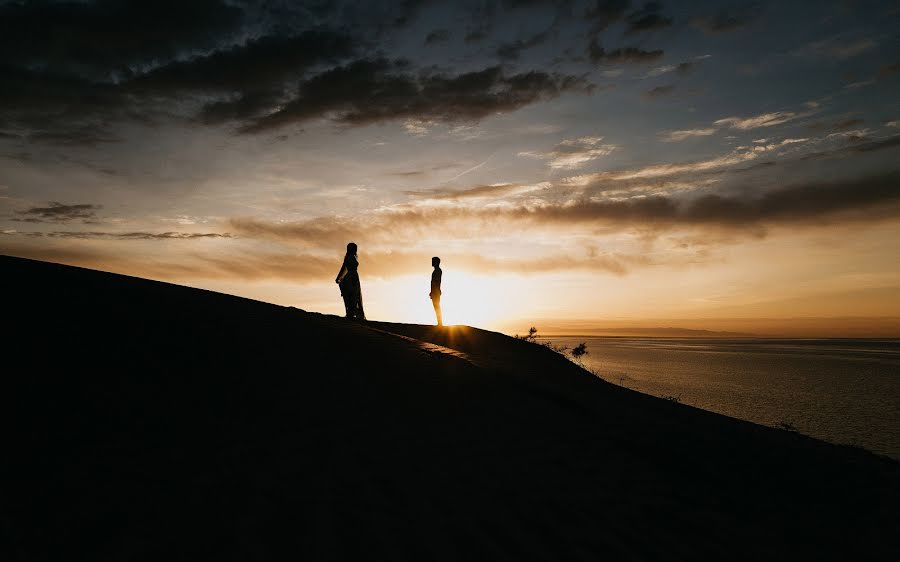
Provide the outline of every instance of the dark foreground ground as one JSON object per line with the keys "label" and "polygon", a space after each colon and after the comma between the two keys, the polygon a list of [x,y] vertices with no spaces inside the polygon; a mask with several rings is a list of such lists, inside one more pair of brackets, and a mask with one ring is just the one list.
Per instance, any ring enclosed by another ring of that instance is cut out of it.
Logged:
{"label": "dark foreground ground", "polygon": [[836,446],[660,400],[602,382],[545,348],[484,330],[380,323],[361,324],[215,293],[64,266],[0,256],[3,285],[3,373],[0,383],[0,561],[350,560],[895,560],[900,548],[900,464],[857,449]]}

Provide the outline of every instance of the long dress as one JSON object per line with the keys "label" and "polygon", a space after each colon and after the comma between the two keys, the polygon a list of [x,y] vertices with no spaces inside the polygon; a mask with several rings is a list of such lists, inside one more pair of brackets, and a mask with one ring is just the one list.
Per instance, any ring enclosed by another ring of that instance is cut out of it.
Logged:
{"label": "long dress", "polygon": [[346,314],[347,318],[354,318],[365,319],[365,316],[363,307],[360,281],[358,273],[358,260],[357,256],[349,253],[345,255],[342,266],[337,278],[345,306]]}

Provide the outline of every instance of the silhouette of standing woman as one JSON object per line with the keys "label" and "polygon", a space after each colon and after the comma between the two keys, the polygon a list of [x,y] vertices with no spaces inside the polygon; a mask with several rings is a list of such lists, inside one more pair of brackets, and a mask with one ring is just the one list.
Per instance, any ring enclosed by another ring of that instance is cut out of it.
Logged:
{"label": "silhouette of standing woman", "polygon": [[365,320],[365,316],[363,307],[360,281],[358,273],[358,268],[357,245],[352,242],[347,245],[347,251],[340,270],[335,281],[339,285],[344,302],[347,318],[351,318]]}
{"label": "silhouette of standing woman", "polygon": [[440,267],[440,257],[432,257],[432,265],[434,268],[431,279],[431,292],[428,294],[432,301],[436,316],[438,326],[443,326],[441,304],[440,306],[442,271]]}

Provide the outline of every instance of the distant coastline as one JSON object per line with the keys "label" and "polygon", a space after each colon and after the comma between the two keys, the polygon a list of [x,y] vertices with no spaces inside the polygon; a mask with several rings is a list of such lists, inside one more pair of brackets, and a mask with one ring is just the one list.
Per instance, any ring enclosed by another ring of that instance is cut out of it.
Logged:
{"label": "distant coastline", "polygon": [[[649,337],[692,337],[703,338],[770,337],[752,333],[707,330],[670,327],[653,327],[649,328],[631,327],[624,327],[620,328],[596,328],[577,335],[594,336]],[[545,334],[549,336],[564,334]]]}
{"label": "distant coastline", "polygon": [[502,331],[510,334],[526,332],[530,326],[535,326],[541,336],[667,337],[724,338],[851,339],[900,339],[900,317],[885,316],[881,317],[797,317],[775,318],[627,318],[590,319],[538,318],[504,322]]}

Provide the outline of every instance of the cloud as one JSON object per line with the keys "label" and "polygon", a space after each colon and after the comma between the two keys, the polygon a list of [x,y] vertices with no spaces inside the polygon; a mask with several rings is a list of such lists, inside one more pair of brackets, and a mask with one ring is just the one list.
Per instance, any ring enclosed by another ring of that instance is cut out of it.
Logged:
{"label": "cloud", "polygon": [[894,62],[883,66],[879,69],[878,76],[881,80],[882,79],[889,77],[895,74],[900,71],[900,59]]}
{"label": "cloud", "polygon": [[31,142],[40,142],[63,146],[80,146],[93,147],[102,144],[120,142],[120,138],[109,134],[97,127],[88,125],[80,127],[76,129],[49,131],[38,131],[32,132],[27,135],[27,139]]}
{"label": "cloud", "polygon": [[546,223],[550,222],[573,224],[579,222],[627,223],[633,226],[699,226],[740,227],[774,224],[829,224],[842,221],[872,221],[880,219],[900,219],[900,172],[895,172],[829,182],[821,181],[789,186],[768,191],[756,197],[729,196],[713,194],[682,200],[664,196],[655,196],[613,201],[581,201],[571,204],[525,207],[520,207],[508,212],[506,216]]}
{"label": "cloud", "polygon": [[[240,132],[264,131],[281,125],[313,119],[330,119],[349,126],[408,118],[431,122],[471,121],[551,99],[565,92],[591,92],[593,87],[584,77],[526,69],[515,73],[496,67],[462,71],[433,67],[417,68],[411,62],[388,59],[384,53],[373,49],[382,35],[410,22],[424,2],[412,1],[389,7],[362,4],[354,10],[338,10],[328,5],[205,0],[188,3],[162,0],[150,3],[95,2],[0,3],[0,112],[4,134],[46,143],[93,146],[117,139],[110,133],[118,122],[138,122],[155,125],[161,121],[188,120],[207,125],[234,124]],[[547,39],[549,30],[503,47],[509,58]],[[450,31],[435,28],[426,38],[428,44],[447,39]],[[373,53],[371,58],[360,58],[361,53]]]}
{"label": "cloud", "polygon": [[747,118],[731,117],[720,119],[713,123],[717,126],[725,126],[741,130],[749,130],[781,124],[800,116],[792,112],[783,112],[775,112],[763,114]]}
{"label": "cloud", "polygon": [[565,202],[491,206],[400,206],[366,217],[322,218],[294,223],[274,223],[252,219],[232,219],[229,224],[236,233],[249,238],[268,238],[322,248],[339,248],[349,240],[364,241],[367,245],[402,244],[418,239],[425,233],[471,231],[483,236],[487,230],[498,235],[532,227],[575,228],[582,226],[620,230],[668,230],[690,228],[755,230],[775,225],[824,225],[885,220],[900,220],[900,170],[887,173],[829,181],[814,181],[761,191],[734,188],[731,193],[706,193],[684,197],[663,194],[621,198],[581,199]]}
{"label": "cloud", "polygon": [[762,8],[759,3],[750,3],[737,6],[731,6],[723,8],[716,13],[711,15],[698,17],[691,20],[691,25],[707,34],[713,35],[731,32],[746,26],[754,21],[761,14]]}
{"label": "cloud", "polygon": [[618,148],[616,145],[602,143],[603,137],[582,137],[577,139],[561,141],[553,150],[546,152],[521,152],[517,155],[548,160],[551,168],[556,169],[573,169],[578,168],[595,159],[608,155]]}
{"label": "cloud", "polygon": [[628,35],[665,28],[672,25],[672,19],[661,15],[660,12],[662,8],[661,3],[652,1],[646,3],[643,7],[629,14],[626,18],[627,27],[624,34]]}
{"label": "cloud", "polygon": [[[712,127],[701,127],[692,129],[672,131],[659,133],[661,140],[665,142],[676,142],[698,136],[709,136],[716,133],[719,128],[729,128],[741,130],[750,130],[778,125],[802,117],[808,116],[812,112],[801,113],[778,111],[744,118],[735,116],[719,119],[712,123]],[[659,91],[659,87],[654,89],[644,95],[650,97],[667,94],[670,90]]]}
{"label": "cloud", "polygon": [[814,123],[809,125],[808,128],[812,130],[818,130],[845,131],[863,124],[865,121],[859,118],[850,118],[828,124],[820,122]]}
{"label": "cloud", "polygon": [[496,53],[499,58],[507,60],[515,60],[519,58],[521,52],[539,45],[547,41],[550,36],[550,29],[536,34],[526,39],[519,39],[515,41],[501,44],[497,49]]}
{"label": "cloud", "polygon": [[156,233],[146,232],[112,232],[90,231],[58,231],[54,232],[44,233],[44,236],[51,238],[86,239],[134,240],[186,240],[203,239],[226,238],[233,238],[233,235],[226,233],[203,233],[169,232]]}
{"label": "cloud", "polygon": [[659,97],[663,97],[671,94],[675,91],[676,87],[673,83],[669,85],[664,85],[655,87],[647,91],[643,95],[644,97],[650,99],[654,99]]}
{"label": "cloud", "polygon": [[[857,154],[863,154],[900,147],[900,135],[896,135],[880,139],[870,141],[866,141],[864,135],[853,134],[855,132],[847,132],[851,134],[842,133],[844,139],[849,140],[852,144],[835,149],[826,151],[813,152],[803,156],[801,160],[834,159],[843,158]],[[834,138],[832,134],[828,136]]]}
{"label": "cloud", "polygon": [[37,133],[33,140],[90,146],[109,137],[105,132],[87,139],[81,129],[89,126],[105,131],[109,123],[121,119],[146,120],[145,104],[152,100],[128,98],[121,85],[135,74],[180,57],[221,47],[223,42],[237,34],[244,24],[245,10],[225,0],[199,0],[185,3],[174,0],[161,0],[157,2],[0,2],[0,84],[0,111],[10,128]]}
{"label": "cloud", "polygon": [[624,17],[626,12],[630,5],[630,0],[595,0],[597,1],[591,2],[584,15],[586,21],[590,23],[590,31],[594,36],[598,33],[606,29],[611,25],[619,21]]}
{"label": "cloud", "polygon": [[715,128],[699,128],[693,129],[671,131],[660,133],[661,140],[665,142],[677,142],[685,140],[689,138],[697,137],[710,136],[716,133],[719,130]]}
{"label": "cloud", "polygon": [[741,151],[737,150],[728,154],[705,160],[652,165],[633,170],[625,170],[610,172],[602,172],[595,175],[597,179],[630,180],[630,179],[662,177],[689,173],[704,172],[737,165],[757,158],[757,153],[750,151]]}
{"label": "cloud", "polygon": [[554,98],[566,92],[590,92],[594,87],[583,78],[535,71],[506,75],[499,66],[452,76],[436,73],[416,73],[406,70],[403,64],[382,59],[370,60],[366,59],[331,69],[302,82],[295,97],[273,113],[252,121],[241,129],[245,133],[256,133],[291,124],[318,118],[328,118],[339,123],[358,126],[386,121],[407,119],[438,122],[455,122],[480,119],[496,113],[512,111],[536,102]]}
{"label": "cloud", "polygon": [[123,83],[124,92],[132,95],[182,97],[188,93],[212,95],[221,98],[206,103],[200,115],[202,122],[219,123],[232,119],[248,118],[270,110],[280,102],[290,79],[297,79],[318,65],[340,61],[350,56],[358,47],[354,40],[344,33],[330,30],[311,30],[292,36],[265,36],[208,54],[165,64]]}
{"label": "cloud", "polygon": [[0,5],[0,62],[27,68],[39,65],[50,74],[61,75],[77,72],[91,80],[104,80],[110,78],[112,73],[122,74],[133,68],[175,58],[183,53],[217,47],[222,37],[239,29],[243,23],[244,11],[232,3],[221,0],[199,0],[188,2],[173,0],[157,0],[153,2],[6,2]]}
{"label": "cloud", "polygon": [[809,43],[796,51],[796,54],[809,57],[819,57],[843,60],[856,57],[874,48],[876,44],[871,38],[848,38],[843,35]]}
{"label": "cloud", "polygon": [[542,182],[537,184],[522,184],[504,183],[488,185],[480,185],[463,189],[455,189],[443,188],[420,191],[407,191],[403,193],[414,197],[441,200],[489,199],[496,199],[529,193],[548,188],[552,185],[548,182]]}
{"label": "cloud", "polygon": [[450,37],[450,31],[447,29],[437,29],[430,32],[426,37],[424,41],[425,45],[430,45],[442,42],[448,41]]}
{"label": "cloud", "polygon": [[97,211],[102,208],[100,205],[88,204],[78,204],[68,205],[57,202],[51,202],[45,207],[33,207],[23,211],[18,211],[17,214],[25,217],[19,220],[23,222],[52,222],[63,223],[78,219],[87,220],[95,218]]}
{"label": "cloud", "polygon": [[595,64],[643,64],[652,62],[662,57],[665,52],[661,50],[655,50],[649,51],[634,47],[617,48],[611,51],[606,51],[596,40],[592,40],[589,44],[587,50],[588,57],[591,62]]}
{"label": "cloud", "polygon": [[[99,247],[10,244],[0,239],[0,250],[3,254],[104,270],[153,279],[174,280],[197,279],[237,279],[250,282],[276,279],[289,281],[293,283],[330,282],[340,265],[340,255],[330,256],[291,252],[234,253],[225,255],[197,254],[180,257],[163,256],[153,260],[137,259]],[[593,252],[588,255],[576,256],[554,256],[525,259],[499,259],[474,253],[441,253],[442,262],[453,266],[454,270],[466,270],[483,274],[513,273],[531,274],[565,270],[585,270],[624,275],[633,267],[651,265],[653,260],[643,255],[630,255],[617,252]],[[420,252],[382,252],[361,249],[361,270],[365,272],[366,278],[389,278],[421,272],[430,263],[432,254]]]}
{"label": "cloud", "polygon": [[339,261],[319,256],[284,252],[244,253],[224,255],[206,254],[188,255],[180,257],[166,255],[150,260],[138,258],[102,247],[78,245],[73,241],[66,241],[63,246],[43,244],[39,245],[10,243],[0,240],[0,252],[8,255],[67,264],[147,278],[165,280],[206,279],[224,279],[250,281],[259,281],[273,279],[283,279],[295,282],[307,282],[320,281],[334,277]]}

